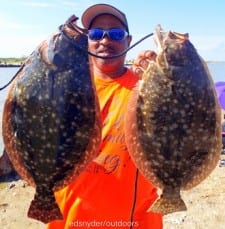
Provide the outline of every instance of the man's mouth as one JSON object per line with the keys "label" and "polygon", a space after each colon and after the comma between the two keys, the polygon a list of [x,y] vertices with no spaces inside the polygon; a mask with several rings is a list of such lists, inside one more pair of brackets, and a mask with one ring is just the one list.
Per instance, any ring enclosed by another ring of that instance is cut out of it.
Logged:
{"label": "man's mouth", "polygon": [[111,56],[117,54],[114,49],[110,48],[103,48],[105,49],[98,50],[97,54],[101,56]]}

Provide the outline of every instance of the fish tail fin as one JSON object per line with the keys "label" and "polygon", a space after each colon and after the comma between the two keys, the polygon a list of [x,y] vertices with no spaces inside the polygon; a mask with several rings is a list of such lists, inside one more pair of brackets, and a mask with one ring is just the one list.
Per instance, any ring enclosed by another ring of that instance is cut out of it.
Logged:
{"label": "fish tail fin", "polygon": [[36,192],[34,199],[32,200],[27,214],[29,218],[32,218],[42,222],[46,224],[47,223],[54,220],[63,220],[63,217],[61,212],[55,200],[55,198],[53,194],[52,195],[50,198],[45,196],[45,200],[42,196],[42,199]]}
{"label": "fish tail fin", "polygon": [[186,211],[187,209],[185,202],[178,196],[177,198],[167,198],[162,195],[159,199],[156,200],[153,204],[148,210],[149,211],[151,211],[161,213],[165,215],[171,213],[181,211]]}

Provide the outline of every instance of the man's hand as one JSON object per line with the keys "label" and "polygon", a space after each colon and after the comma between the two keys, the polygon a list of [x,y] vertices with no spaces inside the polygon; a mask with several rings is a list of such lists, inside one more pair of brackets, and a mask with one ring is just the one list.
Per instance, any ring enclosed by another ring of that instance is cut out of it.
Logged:
{"label": "man's hand", "polygon": [[156,59],[157,54],[153,51],[151,50],[146,50],[139,53],[139,54],[134,62],[132,66],[132,70],[136,75],[140,77],[141,80],[143,73],[147,68],[150,60],[151,61],[155,61]]}

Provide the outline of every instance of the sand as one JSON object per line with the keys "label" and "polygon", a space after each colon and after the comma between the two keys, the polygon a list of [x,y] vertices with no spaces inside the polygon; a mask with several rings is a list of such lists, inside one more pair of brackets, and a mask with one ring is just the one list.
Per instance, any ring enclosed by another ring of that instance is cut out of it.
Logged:
{"label": "sand", "polygon": [[[225,204],[225,166],[220,166],[218,165],[208,178],[206,179],[200,184],[194,188],[188,191],[184,191],[181,193],[182,197],[186,204],[188,209],[187,211],[173,213],[168,215],[164,216],[164,228],[169,229],[225,229],[225,212],[224,208]],[[34,194],[34,189],[25,182],[17,177],[18,179],[5,183],[0,182],[0,229],[16,229],[20,228],[33,229],[42,229],[46,227],[45,224],[27,217],[27,211]],[[225,159],[225,154],[220,156]]]}

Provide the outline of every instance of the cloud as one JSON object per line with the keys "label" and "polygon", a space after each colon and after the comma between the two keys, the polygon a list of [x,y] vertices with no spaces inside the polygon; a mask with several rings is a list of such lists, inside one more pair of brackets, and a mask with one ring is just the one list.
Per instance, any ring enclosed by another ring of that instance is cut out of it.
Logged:
{"label": "cloud", "polygon": [[26,1],[22,1],[20,4],[24,6],[31,7],[48,8],[61,8],[63,7],[68,9],[75,8],[73,9],[83,8],[84,5],[88,5],[87,6],[94,4],[92,0],[86,0],[81,1],[67,0],[63,1],[59,0],[50,1],[46,2],[38,1],[32,1],[28,0]]}
{"label": "cloud", "polygon": [[225,45],[225,36],[192,36],[194,37],[190,37],[190,39],[195,46],[200,49],[203,50],[207,51],[208,50],[214,49],[222,44]]}
{"label": "cloud", "polygon": [[20,4],[24,6],[35,7],[43,7],[41,8],[51,7],[55,5],[55,4],[45,2],[33,1],[24,1],[20,3]]}
{"label": "cloud", "polygon": [[192,36],[194,37],[190,38],[193,44],[198,51],[200,55],[202,55],[204,59],[208,60],[221,61],[225,61],[225,36]]}
{"label": "cloud", "polygon": [[26,29],[24,30],[30,29],[34,29],[34,25],[25,24],[23,23],[19,23],[17,19],[17,21],[5,16],[0,15],[0,29],[2,32],[2,36],[5,29],[6,30],[6,34],[10,32],[16,33],[15,32],[15,30],[21,30]]}
{"label": "cloud", "polygon": [[10,36],[6,36],[4,37],[0,37],[0,43],[1,57],[16,57],[27,56],[31,54],[36,48],[40,43],[42,41],[48,37],[44,36],[38,36],[32,37],[34,36],[18,37]]}
{"label": "cloud", "polygon": [[67,7],[77,8],[80,4],[74,1],[63,1],[61,4]]}
{"label": "cloud", "polygon": [[4,21],[0,19],[0,27],[1,31],[3,29],[20,29],[24,27],[24,26],[18,23],[14,22]]}

